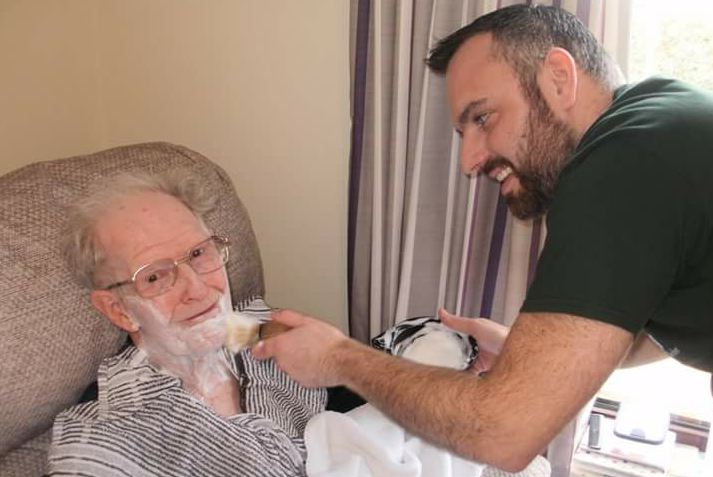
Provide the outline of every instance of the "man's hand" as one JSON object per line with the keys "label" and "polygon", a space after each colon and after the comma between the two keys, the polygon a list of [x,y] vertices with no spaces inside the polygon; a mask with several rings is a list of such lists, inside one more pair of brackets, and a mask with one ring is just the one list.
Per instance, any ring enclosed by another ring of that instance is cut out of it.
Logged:
{"label": "man's hand", "polygon": [[274,337],[260,341],[251,350],[256,359],[262,360],[270,358],[274,358],[279,368],[288,374],[302,385],[306,387],[330,387],[342,384],[334,366],[334,353],[350,340],[335,327],[318,319],[303,315],[293,310],[284,309],[272,312],[271,317],[273,321],[286,325],[292,329]]}
{"label": "man's hand", "polygon": [[445,309],[439,309],[439,317],[444,324],[456,330],[470,335],[474,337],[478,344],[478,354],[477,359],[471,368],[477,372],[487,371],[491,369],[501,351],[506,338],[509,332],[509,328],[486,318],[466,318],[450,314]]}

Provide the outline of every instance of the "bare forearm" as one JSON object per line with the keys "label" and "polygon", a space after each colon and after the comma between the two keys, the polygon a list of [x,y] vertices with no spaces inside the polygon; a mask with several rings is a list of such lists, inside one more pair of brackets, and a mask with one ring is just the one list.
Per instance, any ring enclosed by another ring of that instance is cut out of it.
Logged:
{"label": "bare forearm", "polygon": [[619,362],[631,343],[631,334],[613,326],[571,316],[539,314],[520,317],[506,341],[502,354],[486,377],[480,378],[475,374],[419,365],[385,355],[353,341],[348,341],[332,356],[339,380],[374,404],[408,430],[468,458],[477,460],[511,471],[518,471],[527,465],[592,396]]}
{"label": "bare forearm", "polygon": [[424,366],[386,355],[347,338],[333,326],[288,310],[273,313],[273,319],[293,328],[284,334],[258,343],[252,350],[257,359],[274,358],[280,368],[307,387],[346,385],[367,399],[408,430],[465,457],[478,460],[506,470],[517,471],[525,467],[594,394],[611,372],[622,360],[632,342],[632,334],[616,326],[570,315],[541,313],[520,315],[508,335],[500,355],[487,376],[481,379],[474,373]]}
{"label": "bare forearm", "polygon": [[345,385],[364,397],[409,431],[465,457],[514,471],[521,469],[542,449],[540,445],[533,451],[519,448],[516,436],[521,423],[507,399],[502,399],[487,380],[479,378],[475,373],[421,365],[386,355],[350,340],[335,357],[335,366]]}

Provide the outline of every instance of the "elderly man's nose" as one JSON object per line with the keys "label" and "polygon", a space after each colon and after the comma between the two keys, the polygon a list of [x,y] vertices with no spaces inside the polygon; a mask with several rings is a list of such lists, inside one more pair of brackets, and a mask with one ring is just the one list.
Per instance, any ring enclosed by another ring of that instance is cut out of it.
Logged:
{"label": "elderly man's nose", "polygon": [[204,276],[198,273],[187,263],[182,263],[178,265],[177,276],[176,280],[177,284],[183,288],[183,293],[186,298],[201,298],[205,295],[207,288],[204,278]]}

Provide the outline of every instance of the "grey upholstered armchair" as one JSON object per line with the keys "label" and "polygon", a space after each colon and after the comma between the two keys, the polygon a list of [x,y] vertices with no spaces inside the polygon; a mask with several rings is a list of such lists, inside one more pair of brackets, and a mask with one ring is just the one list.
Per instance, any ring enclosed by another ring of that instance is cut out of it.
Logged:
{"label": "grey upholstered armchair", "polygon": [[256,295],[264,295],[264,285],[261,260],[248,215],[225,172],[206,158],[186,148],[166,143],[150,143],[112,149],[94,154],[32,164],[0,177],[0,475],[7,477],[39,476],[43,474],[50,438],[49,431],[56,413],[77,402],[86,387],[95,379],[97,368],[102,358],[116,353],[127,337],[92,309],[87,292],[72,281],[61,259],[58,245],[66,208],[94,179],[125,170],[147,170],[159,172],[166,169],[185,168],[187,174],[201,175],[220,198],[218,208],[208,216],[208,225],[216,231],[229,236],[233,245],[228,269],[234,304]]}

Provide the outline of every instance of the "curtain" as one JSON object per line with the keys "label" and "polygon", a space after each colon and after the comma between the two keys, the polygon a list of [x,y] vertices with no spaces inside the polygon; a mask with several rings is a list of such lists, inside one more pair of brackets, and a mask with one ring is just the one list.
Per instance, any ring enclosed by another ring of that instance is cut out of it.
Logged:
{"label": "curtain", "polygon": [[[433,315],[440,306],[461,315],[487,317],[510,326],[516,317],[533,274],[546,232],[542,220],[523,222],[511,216],[496,184],[486,179],[468,178],[460,170],[460,141],[452,129],[446,103],[444,79],[429,73],[423,61],[436,41],[479,16],[503,6],[528,2],[499,0],[352,0],[350,29],[352,117],[349,198],[348,263],[349,327],[351,336],[364,342],[401,320],[416,316]],[[537,3],[558,5],[578,15],[626,72],[628,53],[630,0],[551,0]],[[566,476],[587,413],[580,414],[580,425],[569,424],[552,444],[548,452],[554,476]]]}

